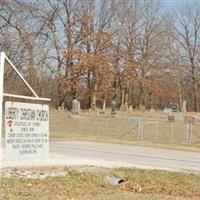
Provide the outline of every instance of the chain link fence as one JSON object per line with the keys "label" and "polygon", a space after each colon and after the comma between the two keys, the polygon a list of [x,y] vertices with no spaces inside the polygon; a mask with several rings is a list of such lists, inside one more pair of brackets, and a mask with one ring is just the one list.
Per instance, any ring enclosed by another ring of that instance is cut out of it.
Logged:
{"label": "chain link fence", "polygon": [[168,122],[166,118],[152,118],[132,117],[128,116],[120,117],[119,116],[113,117],[109,115],[102,114],[96,115],[83,114],[79,116],[74,116],[67,112],[58,112],[54,111],[50,113],[50,136],[53,138],[65,138],[75,140],[89,140],[109,142],[115,141],[121,143],[142,142],[161,143],[166,144],[189,145],[187,144],[196,145],[200,145],[200,122],[199,122],[192,126],[191,135],[190,135],[188,126],[183,119],[179,119],[174,122]]}

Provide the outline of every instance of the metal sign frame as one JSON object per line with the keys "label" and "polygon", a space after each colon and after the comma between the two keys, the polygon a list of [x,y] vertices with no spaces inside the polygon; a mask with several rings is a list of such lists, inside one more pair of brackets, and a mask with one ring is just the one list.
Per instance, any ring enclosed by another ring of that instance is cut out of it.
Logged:
{"label": "metal sign frame", "polygon": [[[3,159],[2,150],[3,152],[2,143],[2,127],[3,109],[3,97],[11,97],[15,98],[32,100],[45,101],[51,101],[51,99],[47,98],[40,98],[34,90],[29,84],[26,80],[8,58],[5,53],[6,52],[0,52],[0,159]],[[3,89],[4,83],[4,71],[5,61],[7,61],[10,66],[17,74],[24,83],[25,85],[31,92],[34,96],[27,96],[12,94],[4,93]],[[2,167],[2,160],[0,163],[0,170]]]}

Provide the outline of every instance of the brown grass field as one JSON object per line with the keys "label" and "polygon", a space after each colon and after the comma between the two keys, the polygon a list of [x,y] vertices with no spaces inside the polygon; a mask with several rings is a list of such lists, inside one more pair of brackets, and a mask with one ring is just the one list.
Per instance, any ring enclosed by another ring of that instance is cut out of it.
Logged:
{"label": "brown grass field", "polygon": [[[79,116],[72,116],[70,112],[64,111],[66,112],[50,111],[50,138],[72,140],[83,140],[90,141],[119,143],[139,145],[152,146],[158,147],[177,148],[182,149],[200,151],[200,122],[197,122],[193,127],[193,132],[192,145],[187,145],[187,125],[184,123],[183,116],[177,113],[177,120],[173,124],[167,121],[167,119],[163,117],[162,113],[157,112],[154,118],[150,118],[148,115],[148,112],[118,113],[116,117],[112,117],[108,111],[104,114],[99,114],[92,112],[84,112]],[[138,140],[138,124],[129,122],[127,118],[134,117],[140,117],[142,120],[143,127],[142,140],[140,137]]]}
{"label": "brown grass field", "polygon": [[[154,170],[130,169],[124,168],[114,169],[98,168],[86,166],[83,167],[57,168],[23,169],[31,171],[38,170],[42,173],[46,171],[64,171],[69,173],[64,177],[51,177],[44,179],[37,179],[19,178],[14,175],[17,169],[13,169],[13,176],[1,179],[1,188],[0,199],[5,200],[97,200],[162,200],[200,200],[200,174],[188,174]],[[69,140],[80,140],[104,142],[109,142],[138,145],[144,145],[158,147],[177,148],[182,149],[200,151],[200,141],[198,137],[200,127],[197,123],[193,128],[195,135],[197,132],[197,137],[193,136],[193,142],[191,146],[187,144],[186,126],[183,120],[179,119],[174,124],[167,122],[165,118],[158,112],[155,118],[150,118],[147,113],[142,113],[138,112],[133,114],[121,113],[114,118],[110,116],[109,112],[105,114],[88,113],[88,112],[83,113],[78,117],[71,116],[70,112],[66,112],[50,111],[50,137],[53,138]],[[142,140],[138,138],[138,128],[137,124],[130,123],[127,119],[132,116],[140,116],[143,122],[143,131]],[[119,177],[128,181],[124,186],[112,186],[106,181],[106,176],[112,176]],[[133,184],[141,186],[141,191],[134,190]]]}
{"label": "brown grass field", "polygon": [[[63,200],[133,200],[187,200],[199,200],[200,194],[200,188],[199,175],[170,172],[155,170],[125,169],[126,168],[116,169],[111,169],[88,167],[74,167],[72,168],[56,169],[57,171],[62,170],[69,172],[65,177],[53,177],[45,179],[29,179],[7,178],[2,180],[2,190],[1,194],[3,200],[56,200],[54,199]],[[105,178],[109,175],[122,178],[129,182],[123,187],[110,185]],[[135,191],[130,185],[138,184],[141,188],[141,191]],[[44,172],[47,169],[43,169]]]}

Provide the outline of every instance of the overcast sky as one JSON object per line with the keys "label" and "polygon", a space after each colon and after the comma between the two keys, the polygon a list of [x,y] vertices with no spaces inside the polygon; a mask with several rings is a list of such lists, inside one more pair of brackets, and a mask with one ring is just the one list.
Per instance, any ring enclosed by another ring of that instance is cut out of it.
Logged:
{"label": "overcast sky", "polygon": [[200,3],[200,0],[161,0],[162,4],[165,9],[170,10],[172,11],[177,9],[181,7],[181,6],[185,4],[196,3],[194,2],[198,3],[196,2]]}

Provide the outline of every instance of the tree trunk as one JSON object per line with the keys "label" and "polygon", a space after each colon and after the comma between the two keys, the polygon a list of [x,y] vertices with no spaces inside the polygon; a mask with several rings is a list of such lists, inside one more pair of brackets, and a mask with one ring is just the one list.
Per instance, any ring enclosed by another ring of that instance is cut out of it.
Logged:
{"label": "tree trunk", "polygon": [[103,99],[103,109],[105,112],[106,108],[106,95]]}
{"label": "tree trunk", "polygon": [[139,90],[139,96],[138,107],[141,105],[143,105],[143,88],[142,83],[140,83]]}
{"label": "tree trunk", "polygon": [[183,101],[181,89],[181,84],[179,79],[178,81],[178,85],[179,97],[179,102],[180,106],[179,107],[181,112],[183,109]]}
{"label": "tree trunk", "polygon": [[57,107],[61,107],[63,100],[63,98],[61,88],[61,84],[59,81],[58,86],[58,102]]}
{"label": "tree trunk", "polygon": [[121,106],[125,105],[124,104],[125,96],[125,90],[126,89],[122,88],[122,92],[121,101]]}
{"label": "tree trunk", "polygon": [[92,99],[92,103],[91,107],[95,109],[96,107],[96,92],[93,92]]}
{"label": "tree trunk", "polygon": [[194,104],[195,112],[198,112],[199,111],[198,100],[198,84],[196,79],[194,79],[193,83],[194,97]]}
{"label": "tree trunk", "polygon": [[96,81],[94,84],[94,88],[92,96],[92,104],[91,106],[94,110],[96,107],[96,96],[97,88],[97,84]]}
{"label": "tree trunk", "polygon": [[194,100],[194,111],[197,112],[199,111],[198,104],[199,104],[198,99],[198,84],[197,71],[196,67],[193,63],[192,61],[192,76],[193,74],[192,78],[193,84]]}
{"label": "tree trunk", "polygon": [[125,105],[128,112],[128,107],[129,93],[129,81],[127,81],[127,84],[125,96]]}

